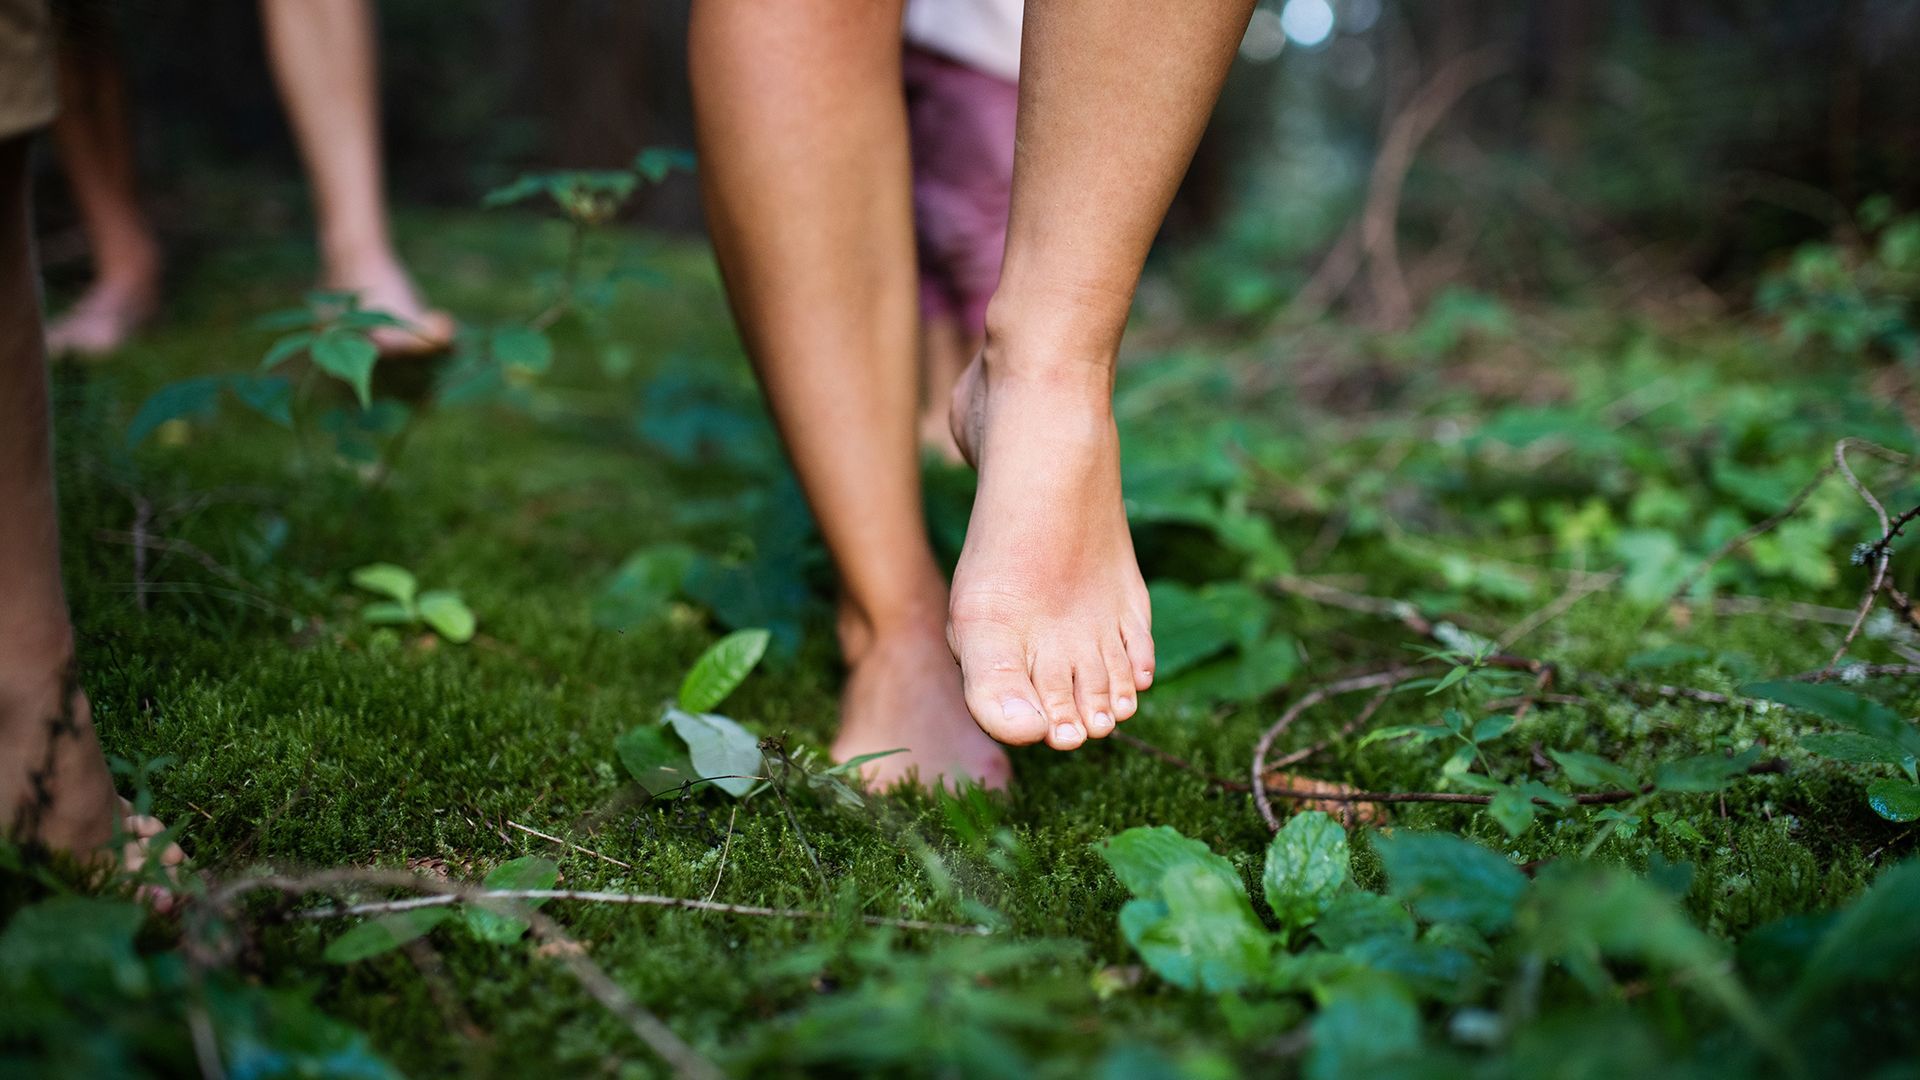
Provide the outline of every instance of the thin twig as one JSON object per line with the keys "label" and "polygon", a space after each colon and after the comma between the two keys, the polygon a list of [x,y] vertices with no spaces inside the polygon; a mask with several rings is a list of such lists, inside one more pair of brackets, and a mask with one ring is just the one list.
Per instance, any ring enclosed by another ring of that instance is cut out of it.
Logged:
{"label": "thin twig", "polygon": [[[1909,457],[1865,440],[1848,438],[1837,442],[1834,449],[1835,467],[1852,489],[1874,512],[1880,524],[1882,544],[1887,544],[1895,530],[1883,505],[1855,475],[1846,457],[1847,451],[1856,446],[1873,455],[1904,466],[1910,462]],[[1871,583],[1861,599],[1853,621],[1827,666],[1832,667],[1837,665],[1860,632],[1884,584],[1891,559],[1891,548],[1883,546],[1874,561],[1874,571]]]}
{"label": "thin twig", "polygon": [[1585,597],[1610,587],[1620,578],[1618,571],[1584,576],[1574,582],[1555,600],[1526,617],[1500,637],[1496,644],[1497,650],[1503,652],[1535,630],[1563,614]]}
{"label": "thin twig", "polygon": [[1273,742],[1307,709],[1332,697],[1360,690],[1390,687],[1404,679],[1409,672],[1404,666],[1356,676],[1324,685],[1309,692],[1289,707],[1260,737],[1254,751],[1250,785],[1256,806],[1262,818],[1272,830],[1278,831],[1280,823],[1272,807],[1264,781],[1268,771],[1266,759]]}
{"label": "thin twig", "polygon": [[571,850],[588,855],[629,870],[635,869],[632,864],[535,829],[507,819],[505,825],[524,833],[561,845]]}
{"label": "thin twig", "polygon": [[718,867],[714,881],[705,899],[708,903],[712,901],[718,890],[723,879],[738,811],[737,803],[732,809],[730,816],[725,839],[721,850]]}
{"label": "thin twig", "polygon": [[[565,900],[609,904],[677,908],[743,916],[820,921],[833,919],[831,912],[734,904],[663,895],[554,889],[525,889],[521,890],[464,890],[386,901],[375,901],[302,911],[297,917],[316,920],[358,915],[390,913],[468,902],[511,900]],[[982,926],[860,915],[860,920],[867,925],[894,929],[980,936],[991,935],[992,929]]]}

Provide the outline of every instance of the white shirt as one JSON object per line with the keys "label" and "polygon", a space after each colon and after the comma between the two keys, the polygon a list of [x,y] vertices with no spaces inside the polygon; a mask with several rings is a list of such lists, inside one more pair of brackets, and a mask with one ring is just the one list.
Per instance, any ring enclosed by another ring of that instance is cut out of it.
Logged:
{"label": "white shirt", "polygon": [[909,0],[905,6],[903,31],[906,42],[1008,80],[1018,79],[1023,0]]}

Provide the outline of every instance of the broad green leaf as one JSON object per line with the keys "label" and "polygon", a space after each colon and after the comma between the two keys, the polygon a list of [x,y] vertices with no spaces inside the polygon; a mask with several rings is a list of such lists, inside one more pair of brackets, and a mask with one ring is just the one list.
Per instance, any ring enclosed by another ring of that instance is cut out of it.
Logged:
{"label": "broad green leaf", "polygon": [[1354,891],[1338,895],[1312,926],[1312,935],[1328,949],[1339,950],[1365,940],[1388,937],[1410,940],[1415,936],[1416,926],[1413,917],[1399,900],[1371,892]]}
{"label": "broad green leaf", "polygon": [[1272,602],[1252,587],[1238,582],[1211,584],[1195,590],[1175,582],[1157,581],[1148,588],[1154,614],[1155,678],[1166,680],[1235,645],[1249,648],[1261,640],[1272,615]]}
{"label": "broad green leaf", "polygon": [[340,936],[328,945],[323,954],[325,961],[336,964],[349,964],[388,952],[422,936],[452,916],[453,912],[447,905],[399,912],[361,923]]}
{"label": "broad green leaf", "polygon": [[362,333],[340,329],[331,329],[322,333],[313,343],[309,351],[316,366],[346,383],[353,389],[363,409],[371,405],[371,375],[378,358],[378,348]]}
{"label": "broad green leaf", "polygon": [[411,609],[415,603],[417,580],[411,572],[390,562],[365,565],[351,572],[350,581],[359,588],[390,597],[404,607]]}
{"label": "broad green leaf", "polygon": [[1185,837],[1170,826],[1133,827],[1100,843],[1097,849],[1120,880],[1134,896],[1150,900],[1160,899],[1160,882],[1173,868],[1191,865],[1199,866],[1239,890],[1243,889],[1242,879],[1230,862],[1215,853],[1203,842]]}
{"label": "broad green leaf", "polygon": [[368,623],[378,625],[401,625],[414,623],[418,615],[416,610],[393,601],[374,601],[364,606],[360,612],[361,618]]}
{"label": "broad green leaf", "polygon": [[1372,970],[1399,978],[1412,991],[1421,997],[1452,1002],[1468,1001],[1479,992],[1482,975],[1479,963],[1472,954],[1444,943],[1427,939],[1417,941],[1395,935],[1367,939],[1348,946],[1343,954]]}
{"label": "broad green leaf", "polygon": [[457,592],[434,590],[420,594],[417,604],[420,616],[440,637],[453,644],[463,644],[473,639],[477,626],[476,618]]}
{"label": "broad green leaf", "polygon": [[1792,997],[1796,1008],[1818,1003],[1840,989],[1856,992],[1862,987],[1895,980],[1909,980],[1920,961],[1920,920],[1914,917],[1920,909],[1920,859],[1911,858],[1883,872],[1865,892],[1839,912],[1815,947]]}
{"label": "broad green leaf", "polygon": [[[0,933],[0,990],[7,990],[13,982],[35,974],[51,986],[74,988],[105,984],[130,993],[146,993],[150,988],[148,972],[135,948],[135,937],[149,914],[140,904],[96,897],[58,895],[18,909]],[[11,1014],[16,1004],[8,999],[4,1012]]]}
{"label": "broad green leaf", "polygon": [[1436,695],[1453,686],[1471,674],[1472,669],[1467,665],[1454,665],[1445,675],[1440,678],[1428,692],[1428,696]]}
{"label": "broad green leaf", "polygon": [[[264,356],[260,368],[271,369],[312,346],[316,340],[318,335],[310,331],[302,331],[284,336],[276,341],[268,350]],[[298,313],[303,323],[310,317],[304,310]]]}
{"label": "broad green leaf", "polygon": [[1874,782],[1867,789],[1869,803],[1879,816],[1893,822],[1911,822],[1920,819],[1920,786],[1905,780],[1886,779]]}
{"label": "broad green leaf", "polygon": [[507,326],[495,329],[491,337],[491,348],[494,358],[504,365],[535,374],[545,373],[551,366],[554,346],[545,333],[528,326]]}
{"label": "broad green leaf", "polygon": [[1709,659],[1712,654],[1705,648],[1689,645],[1671,645],[1631,655],[1624,663],[1628,669],[1645,671],[1666,669]]}
{"label": "broad green leaf", "polygon": [[1756,745],[1736,755],[1709,754],[1661,764],[1655,771],[1654,784],[1659,791],[1678,793],[1704,793],[1721,791],[1746,772],[1749,766],[1761,756],[1762,748]]}
{"label": "broad green leaf", "polygon": [[757,783],[763,771],[763,757],[756,737],[732,719],[712,714],[696,714],[669,706],[666,716],[667,721],[688,747],[690,761],[698,778],[710,780],[718,787],[736,797],[743,795]]}
{"label": "broad green leaf", "polygon": [[1511,924],[1516,904],[1526,889],[1526,877],[1502,856],[1468,840],[1448,834],[1401,831],[1391,836],[1377,836],[1373,842],[1388,875],[1390,894],[1408,902],[1418,916],[1432,922],[1462,922],[1485,933],[1496,933]]}
{"label": "broad green leaf", "polygon": [[1894,742],[1909,753],[1920,753],[1920,730],[1892,710],[1876,701],[1832,685],[1786,681],[1776,681],[1741,686],[1741,694],[1776,702],[1817,715],[1860,733]]}
{"label": "broad green leaf", "polygon": [[1393,1062],[1409,1060],[1420,1052],[1421,1034],[1419,1008],[1403,983],[1385,974],[1360,972],[1341,980],[1318,995],[1320,1008],[1311,1023],[1312,1045],[1304,1073],[1308,1080],[1346,1080],[1385,1071],[1381,1067]]}
{"label": "broad green leaf", "polygon": [[1896,744],[1887,740],[1850,731],[1846,732],[1816,733],[1801,737],[1798,743],[1801,749],[1818,756],[1837,761],[1860,764],[1903,764],[1910,756]]}
{"label": "broad green leaf", "polygon": [[[462,914],[469,929],[482,940],[498,944],[510,944],[520,939],[529,928],[529,922],[515,913],[517,909],[537,908],[546,902],[542,899],[474,903],[463,909]],[[497,866],[483,881],[483,888],[490,890],[545,890],[554,888],[559,876],[557,863],[539,856],[523,856]]]}
{"label": "broad green leaf", "polygon": [[755,628],[736,631],[717,642],[699,657],[684,679],[679,691],[678,702],[680,709],[690,713],[704,713],[717,707],[742,683],[765,653],[770,637],[768,630]]}
{"label": "broad green leaf", "polygon": [[695,553],[685,545],[667,544],[640,550],[632,554],[606,582],[592,602],[592,618],[595,625],[603,629],[620,631],[649,620],[659,613],[679,588],[692,564]]}
{"label": "broad green leaf", "polygon": [[1532,826],[1536,815],[1536,807],[1529,795],[1513,787],[1503,787],[1495,796],[1487,808],[1487,814],[1511,836],[1519,836]]}
{"label": "broad green leaf", "polygon": [[227,380],[226,376],[217,375],[188,378],[164,385],[144,402],[129,424],[126,435],[126,443],[130,448],[142,442],[157,429],[172,420],[211,417],[217,408],[220,393]]}
{"label": "broad green leaf", "polygon": [[1573,751],[1549,750],[1549,755],[1562,769],[1569,783],[1577,787],[1637,790],[1640,786],[1630,772],[1606,758],[1582,752]]}
{"label": "broad green leaf", "polygon": [[287,377],[276,375],[235,375],[230,378],[229,385],[235,396],[245,405],[260,415],[283,427],[292,427],[292,382]]}
{"label": "broad green leaf", "polygon": [[1122,932],[1150,969],[1170,983],[1185,988],[1224,992],[1258,984],[1266,978],[1276,941],[1259,923],[1237,878],[1229,883],[1203,863],[1187,862],[1172,867],[1158,881],[1159,898],[1130,900],[1121,911]]}
{"label": "broad green leaf", "polygon": [[1294,815],[1273,838],[1267,852],[1262,881],[1264,896],[1286,932],[1305,927],[1325,911],[1349,878],[1349,850],[1345,829],[1325,812],[1309,811]]}
{"label": "broad green leaf", "polygon": [[632,729],[617,738],[614,745],[620,760],[637,782],[651,794],[660,795],[698,778],[684,743],[665,724],[643,724]]}
{"label": "broad green leaf", "polygon": [[1471,734],[1472,741],[1477,744],[1483,744],[1496,740],[1511,730],[1516,721],[1509,715],[1494,715],[1482,718],[1473,727]]}

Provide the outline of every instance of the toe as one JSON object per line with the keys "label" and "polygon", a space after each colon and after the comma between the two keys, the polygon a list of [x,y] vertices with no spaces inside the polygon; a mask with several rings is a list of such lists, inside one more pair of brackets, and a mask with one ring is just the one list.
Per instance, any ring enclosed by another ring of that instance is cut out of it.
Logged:
{"label": "toe", "polygon": [[1108,695],[1112,705],[1112,716],[1116,723],[1127,720],[1137,712],[1137,701],[1135,696],[1138,691],[1132,663],[1120,637],[1117,635],[1103,645],[1102,658],[1103,668],[1109,681]]}
{"label": "toe", "polygon": [[1151,635],[1144,623],[1130,618],[1122,623],[1123,642],[1136,691],[1143,691],[1151,685],[1154,677],[1154,649]]}
{"label": "toe", "polygon": [[1050,728],[1041,704],[1042,699],[1029,679],[1022,651],[1013,636],[990,626],[968,628],[956,622],[949,630],[950,642],[962,668],[964,694],[967,706],[978,726],[997,741],[1010,745],[1028,745],[1047,739]]}
{"label": "toe", "polygon": [[1072,750],[1083,744],[1087,737],[1086,728],[1081,718],[1075,697],[1072,667],[1062,660],[1047,658],[1037,662],[1032,670],[1034,688],[1038,691],[1042,710],[1048,721],[1047,744],[1058,750]]}
{"label": "toe", "polygon": [[1115,708],[1112,698],[1112,683],[1105,660],[1097,654],[1086,658],[1075,665],[1074,676],[1077,705],[1089,737],[1097,739],[1109,735],[1115,727]]}

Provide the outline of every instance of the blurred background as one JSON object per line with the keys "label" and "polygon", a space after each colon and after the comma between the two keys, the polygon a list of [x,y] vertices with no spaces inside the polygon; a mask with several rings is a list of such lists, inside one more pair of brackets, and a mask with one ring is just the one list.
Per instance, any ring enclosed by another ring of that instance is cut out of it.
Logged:
{"label": "blurred background", "polygon": [[[1745,283],[1784,245],[1835,232],[1871,194],[1911,205],[1920,192],[1920,8],[1904,0],[1422,0],[1266,0],[1255,15],[1227,92],[1168,228],[1162,258],[1204,247],[1182,291],[1195,316],[1241,319],[1336,304],[1393,323],[1446,283],[1535,296],[1587,288],[1597,275],[1629,276],[1632,292],[1700,302]],[[380,8],[389,185],[397,205],[463,207],[525,169],[622,165],[641,145],[691,145],[684,58],[685,0],[387,0]],[[67,0],[69,21],[89,44],[119,51],[130,73],[141,174],[175,264],[224,234],[301,230],[308,212],[295,156],[261,50],[258,6],[248,0],[207,0],[190,8],[154,0]],[[84,275],[84,249],[61,183],[42,183],[43,255],[57,284]],[[646,224],[685,231],[700,227],[693,181],[684,174],[637,197],[628,212]],[[1397,212],[1398,255],[1387,261],[1358,236],[1372,191],[1376,215]]]}

